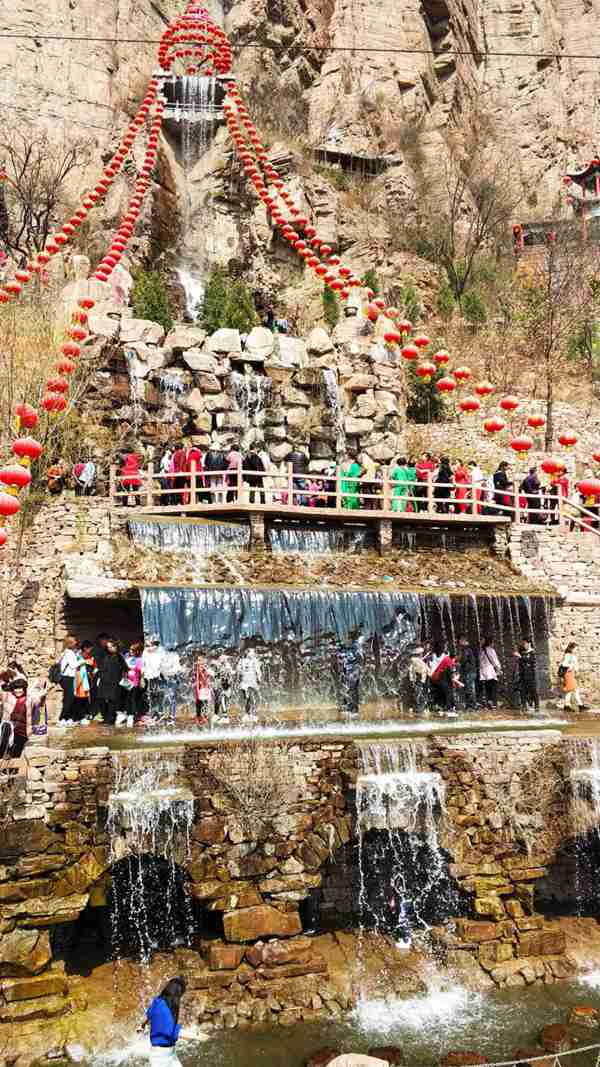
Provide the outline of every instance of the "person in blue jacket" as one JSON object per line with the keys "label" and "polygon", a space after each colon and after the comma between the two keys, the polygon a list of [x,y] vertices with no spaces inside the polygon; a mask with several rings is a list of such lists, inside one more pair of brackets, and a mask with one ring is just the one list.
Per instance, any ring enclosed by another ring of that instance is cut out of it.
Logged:
{"label": "person in blue jacket", "polygon": [[146,1017],[139,1029],[142,1030],[150,1026],[151,1063],[168,1065],[176,1067],[180,1062],[176,1054],[175,1048],[181,1033],[181,1027],[179,1023],[180,1003],[186,989],[186,981],[181,977],[177,977],[170,980],[159,995],[153,999],[146,1012]]}

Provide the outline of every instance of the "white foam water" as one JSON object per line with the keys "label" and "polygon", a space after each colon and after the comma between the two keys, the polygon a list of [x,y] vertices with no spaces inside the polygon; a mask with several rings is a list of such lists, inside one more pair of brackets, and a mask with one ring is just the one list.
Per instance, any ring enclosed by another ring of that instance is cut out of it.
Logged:
{"label": "white foam water", "polygon": [[450,1025],[454,1028],[478,1018],[483,1004],[483,997],[460,987],[453,987],[445,990],[435,989],[425,995],[408,999],[388,998],[366,999],[359,1001],[353,1015],[353,1020],[360,1030],[366,1033],[375,1032],[380,1036],[394,1033],[400,1026],[403,1032],[413,1035],[419,1035],[425,1028],[430,1032],[438,1031],[442,1040],[444,1029]]}

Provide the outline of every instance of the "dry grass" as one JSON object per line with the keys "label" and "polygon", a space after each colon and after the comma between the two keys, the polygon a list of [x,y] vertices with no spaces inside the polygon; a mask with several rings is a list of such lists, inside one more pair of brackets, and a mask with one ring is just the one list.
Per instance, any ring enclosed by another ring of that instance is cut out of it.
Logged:
{"label": "dry grass", "polygon": [[239,822],[245,838],[254,841],[261,841],[271,832],[274,820],[289,809],[299,800],[301,785],[301,776],[288,747],[284,744],[266,744],[250,739],[236,744],[221,752],[214,753],[209,762],[209,774],[214,780],[216,790],[228,799]]}

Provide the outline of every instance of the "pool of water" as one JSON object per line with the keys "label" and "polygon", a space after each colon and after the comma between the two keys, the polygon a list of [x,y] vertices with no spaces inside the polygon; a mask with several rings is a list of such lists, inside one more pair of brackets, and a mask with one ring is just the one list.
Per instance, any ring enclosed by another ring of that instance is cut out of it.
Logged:
{"label": "pool of water", "polygon": [[[391,1044],[401,1047],[407,1067],[434,1067],[441,1056],[452,1049],[486,1055],[493,1062],[509,1060],[518,1049],[534,1050],[542,1027],[547,1024],[568,1021],[571,1008],[577,1004],[592,1004],[600,1009],[600,974],[575,982],[507,989],[485,995],[456,989],[394,1002],[368,1001],[361,1004],[352,1017],[344,1021],[324,1021],[258,1030],[215,1032],[189,1042],[179,1042],[178,1054],[184,1067],[269,1067],[302,1067],[307,1057],[323,1047],[337,1047],[346,1052],[367,1051],[376,1045]],[[116,1067],[144,1062],[148,1039],[138,1037],[94,1059],[94,1067]],[[579,1028],[571,1031],[582,1048],[600,1041],[600,1031]],[[579,1067],[595,1064],[596,1055],[587,1053],[570,1060]]]}

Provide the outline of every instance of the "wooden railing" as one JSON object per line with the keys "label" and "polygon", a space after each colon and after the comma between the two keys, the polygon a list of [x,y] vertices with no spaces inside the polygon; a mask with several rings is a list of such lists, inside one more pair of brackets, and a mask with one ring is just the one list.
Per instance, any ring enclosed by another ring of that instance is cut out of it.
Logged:
{"label": "wooden railing", "polygon": [[481,485],[439,483],[430,478],[425,482],[395,481],[386,476],[380,479],[348,478],[339,467],[334,474],[296,474],[290,464],[285,472],[236,469],[223,471],[198,471],[192,463],[192,471],[167,474],[155,471],[152,465],[137,473],[120,473],[115,466],[110,469],[110,505],[116,509],[132,505],[142,508],[177,513],[192,511],[218,510],[226,505],[250,508],[261,505],[280,508],[287,512],[296,511],[326,514],[336,512],[362,513],[395,516],[403,513],[439,519],[443,515],[468,521],[483,519],[558,525],[563,528],[590,530],[600,536],[600,517],[572,498],[567,498],[561,493],[543,495],[543,507],[539,494],[527,496],[518,490],[491,493]]}

